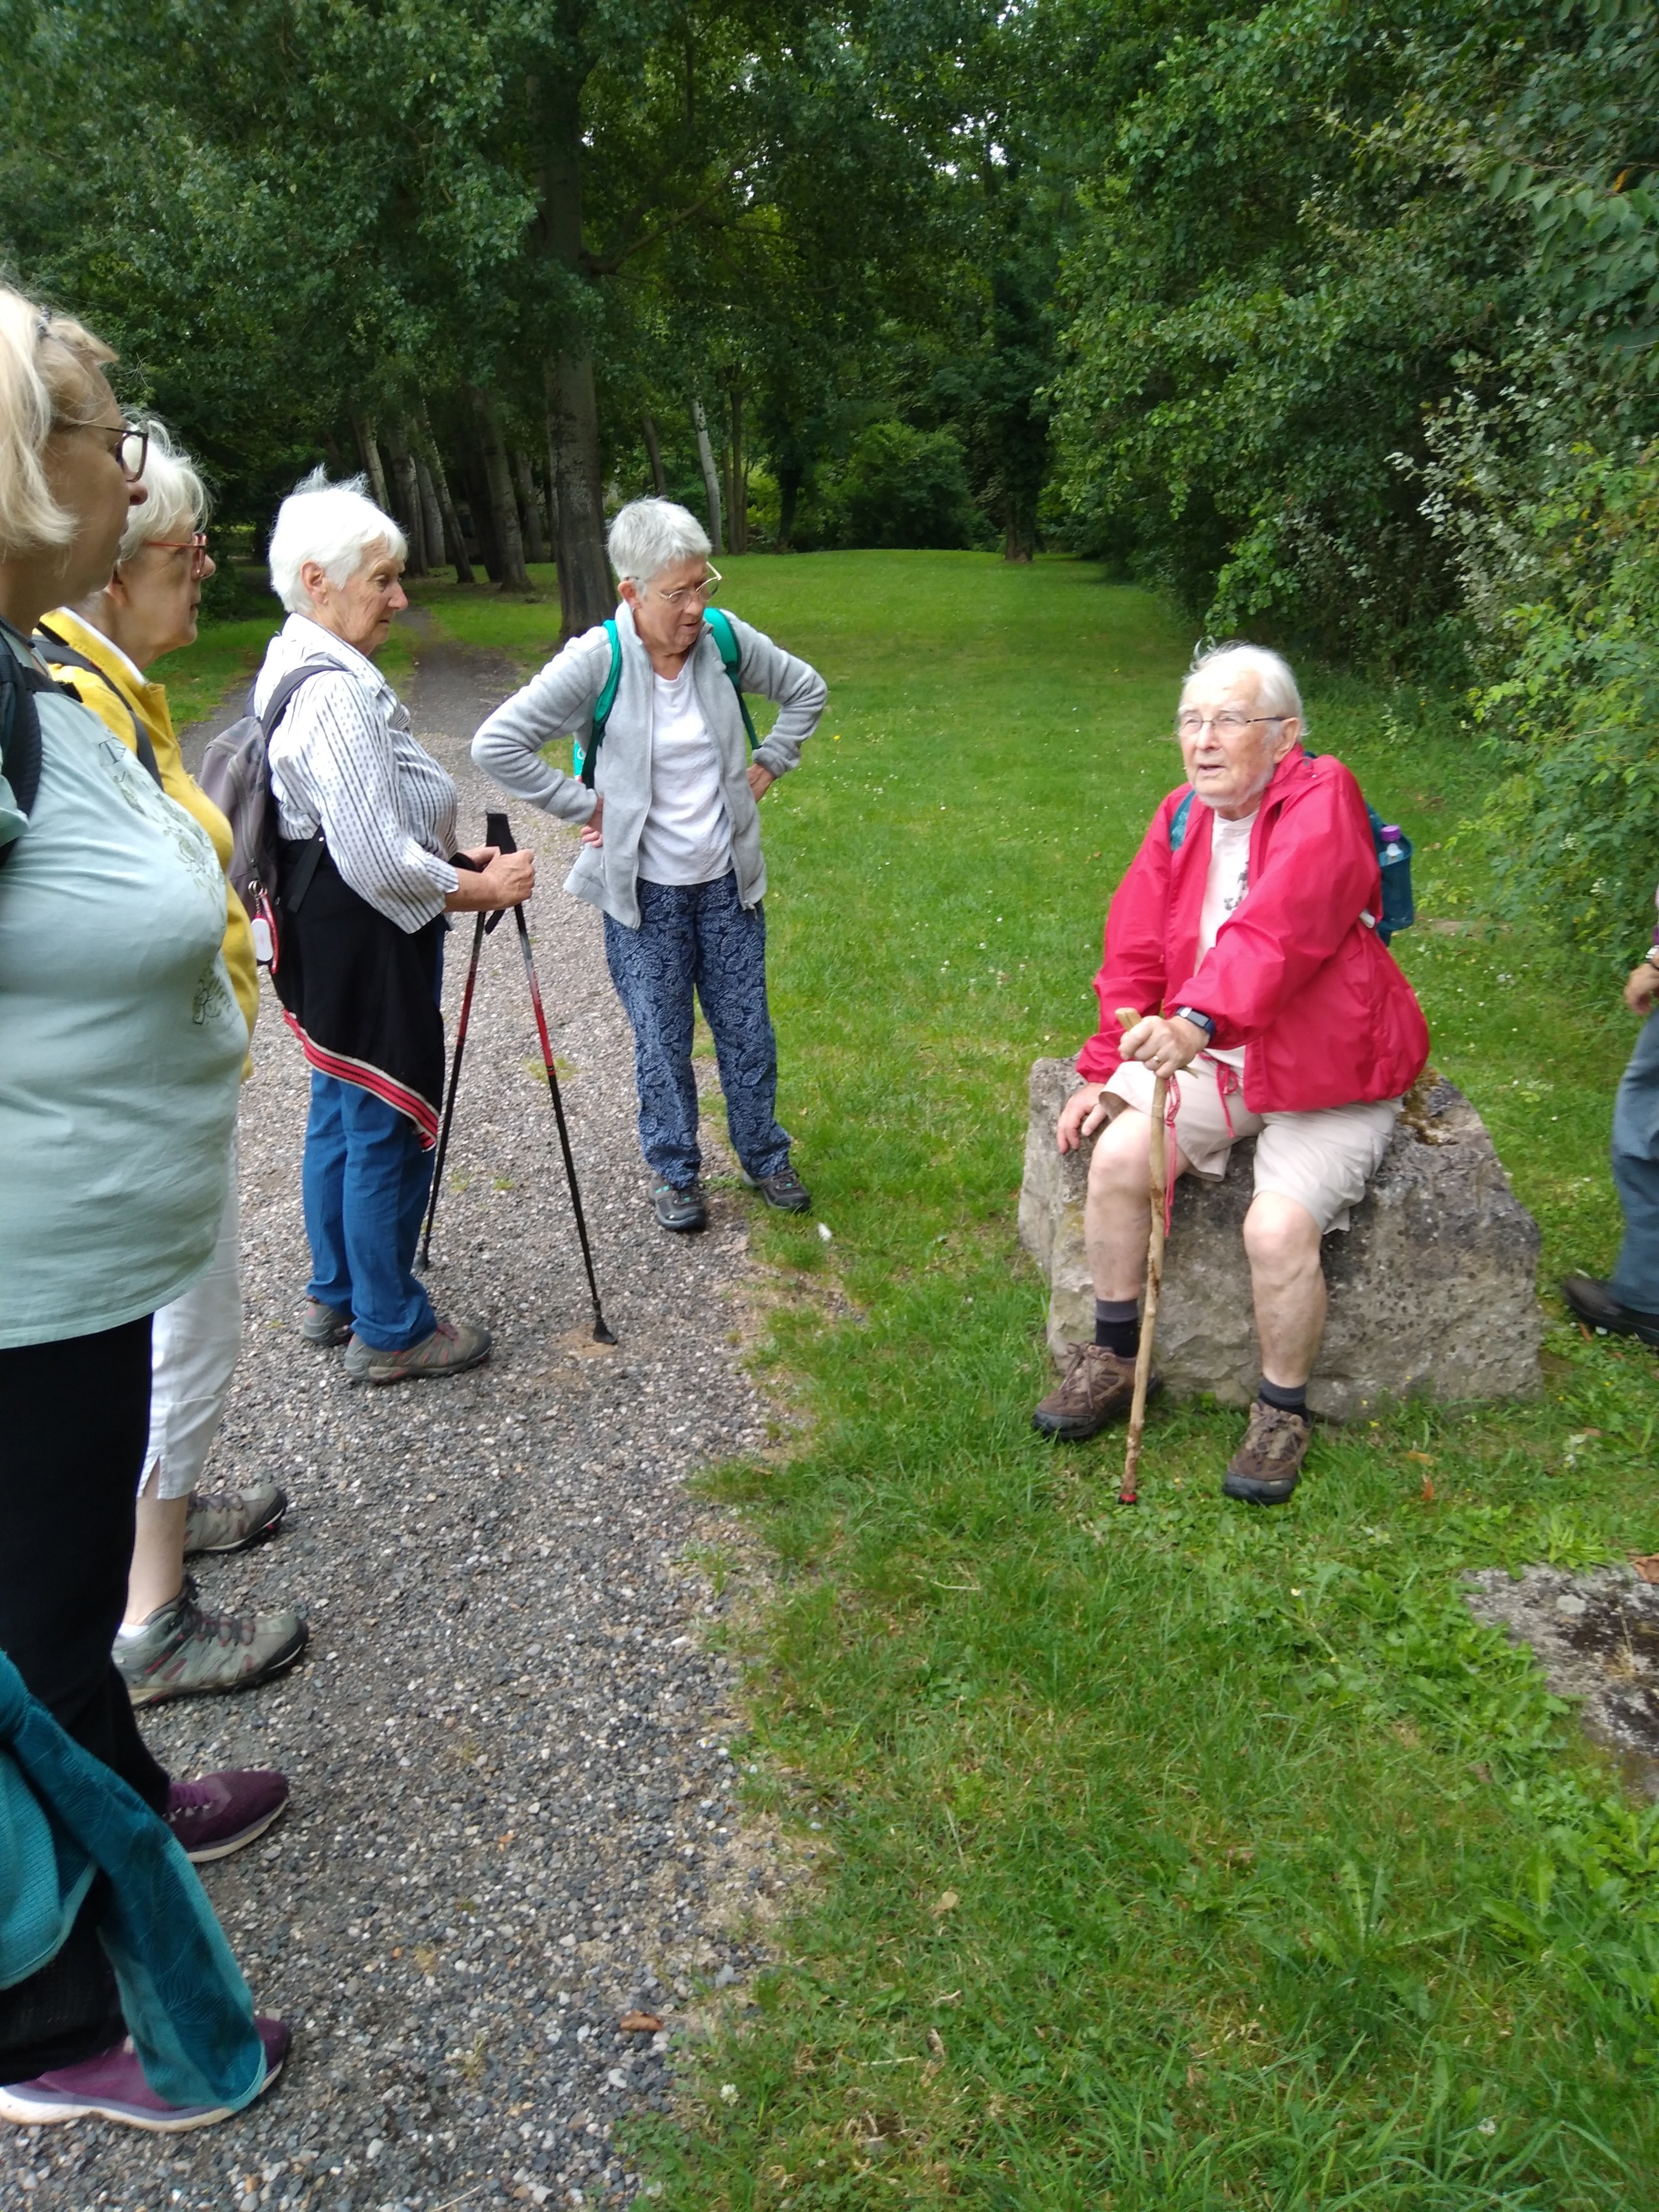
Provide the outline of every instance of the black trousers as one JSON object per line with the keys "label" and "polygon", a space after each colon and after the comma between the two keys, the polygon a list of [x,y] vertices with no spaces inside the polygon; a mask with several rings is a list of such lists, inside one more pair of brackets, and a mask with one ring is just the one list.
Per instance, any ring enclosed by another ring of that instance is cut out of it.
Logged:
{"label": "black trousers", "polygon": [[[76,1741],[120,1774],[156,1812],[166,1808],[168,1778],[144,1746],[111,1648],[123,1615],[134,1539],[136,1498],[148,1430],[150,1382],[150,1322],[148,1316],[113,1329],[55,1343],[0,1351],[0,1643],[29,1689]],[[96,1883],[57,1958],[26,1981],[0,1993],[0,2081],[15,2082],[94,2054],[124,2034],[112,1974],[94,1932],[101,1900]]]}

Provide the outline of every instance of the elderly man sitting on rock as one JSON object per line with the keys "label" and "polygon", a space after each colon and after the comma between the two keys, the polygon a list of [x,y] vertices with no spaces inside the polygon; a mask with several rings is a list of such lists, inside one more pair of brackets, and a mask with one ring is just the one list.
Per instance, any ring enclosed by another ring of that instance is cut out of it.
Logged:
{"label": "elderly man sitting on rock", "polygon": [[[1188,781],[1164,799],[1108,911],[1103,963],[1096,980],[1102,1024],[1078,1057],[1085,1083],[1063,1107],[1055,1133],[1061,1153],[1100,1132],[1091,1164],[1084,1221],[1096,1297],[1095,1342],[1073,1347],[1060,1383],[1035,1411],[1035,1426],[1055,1438],[1084,1439],[1128,1410],[1139,1339],[1138,1303],[1147,1251],[1150,1118],[1155,1076],[1168,1078],[1174,1173],[1219,1180],[1236,1139],[1255,1135],[1255,1194],[1243,1226],[1263,1375],[1244,1442],[1225,1472],[1224,1493],[1255,1504],[1281,1503],[1293,1493],[1310,1437],[1305,1395],[1327,1314],[1321,1239],[1348,1221],[1382,1159],[1405,1094],[1427,1061],[1428,1029],[1409,985],[1374,930],[1381,903],[1380,872],[1365,805],[1353,776],[1338,760],[1304,751],[1301,702],[1292,671],[1276,653],[1231,644],[1199,658],[1182,690],[1176,726]],[[1120,1036],[1117,1009],[1132,1008],[1144,1017]]]}

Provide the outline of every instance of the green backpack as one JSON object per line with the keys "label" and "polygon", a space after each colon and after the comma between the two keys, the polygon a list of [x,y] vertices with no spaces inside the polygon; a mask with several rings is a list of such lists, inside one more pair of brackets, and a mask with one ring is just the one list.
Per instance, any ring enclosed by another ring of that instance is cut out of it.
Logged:
{"label": "green backpack", "polygon": [[[607,619],[604,625],[610,645],[611,660],[608,676],[594,708],[590,742],[585,749],[580,739],[573,739],[573,774],[590,789],[593,787],[597,757],[615,701],[623,666],[618,628],[615,619]],[[735,690],[751,753],[760,743],[742,690],[740,678],[740,650],[728,617],[722,610],[711,606],[705,608],[704,622],[717,643],[724,670]]]}

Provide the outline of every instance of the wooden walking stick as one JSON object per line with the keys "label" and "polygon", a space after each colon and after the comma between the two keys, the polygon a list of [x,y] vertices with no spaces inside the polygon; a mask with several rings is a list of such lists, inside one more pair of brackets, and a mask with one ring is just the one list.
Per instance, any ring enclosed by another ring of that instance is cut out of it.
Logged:
{"label": "wooden walking stick", "polygon": [[[1167,1188],[1165,1115],[1168,1085],[1165,1077],[1155,1078],[1150,1136],[1150,1224],[1146,1290],[1126,1445],[1124,1470],[1118,1501],[1121,1505],[1138,1503],[1137,1477],[1163,1273]],[[1133,1008],[1118,1008],[1117,1016],[1125,1032],[1143,1018]]]}

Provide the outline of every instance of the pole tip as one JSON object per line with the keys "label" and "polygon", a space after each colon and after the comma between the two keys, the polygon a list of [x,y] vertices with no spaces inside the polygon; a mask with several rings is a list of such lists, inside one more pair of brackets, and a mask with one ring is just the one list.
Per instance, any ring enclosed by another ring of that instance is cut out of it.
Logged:
{"label": "pole tip", "polygon": [[1117,1502],[1121,1505],[1133,1506],[1139,1503],[1138,1493],[1133,1491],[1123,1490],[1119,1492]]}
{"label": "pole tip", "polygon": [[606,1345],[617,1345],[618,1340],[600,1315],[597,1317],[592,1333],[593,1341]]}

